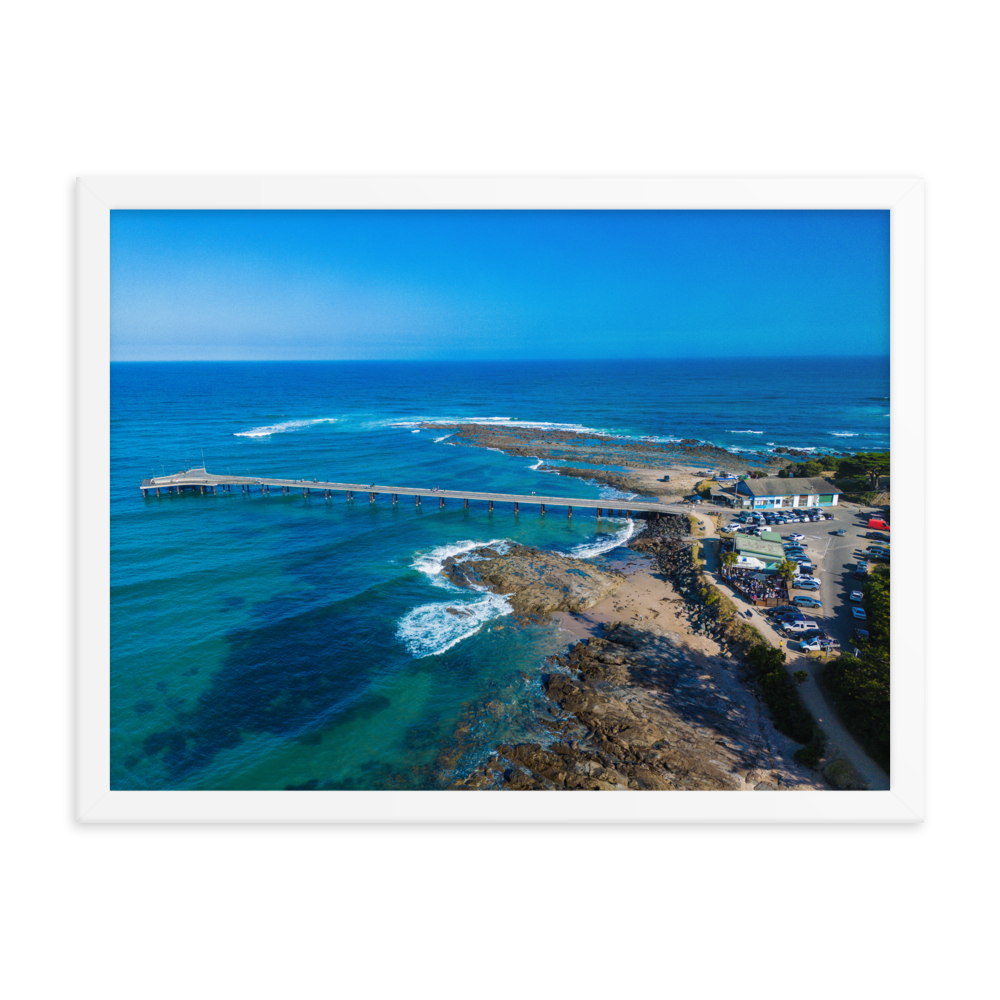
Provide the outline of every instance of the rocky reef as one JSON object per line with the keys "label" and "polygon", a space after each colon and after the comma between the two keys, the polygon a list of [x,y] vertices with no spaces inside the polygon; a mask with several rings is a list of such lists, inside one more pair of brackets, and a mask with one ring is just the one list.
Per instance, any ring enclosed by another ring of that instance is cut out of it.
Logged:
{"label": "rocky reef", "polygon": [[421,428],[452,431],[452,442],[497,449],[512,455],[627,467],[654,468],[679,462],[688,463],[696,462],[718,467],[745,468],[748,464],[763,467],[774,463],[774,456],[765,451],[733,453],[725,449],[692,439],[676,442],[664,442],[641,438],[629,438],[593,432],[583,432],[515,425],[446,423],[428,423],[419,424]]}
{"label": "rocky reef", "polygon": [[613,592],[624,578],[620,574],[600,570],[591,564],[578,559],[519,545],[503,554],[485,546],[465,555],[444,560],[442,572],[453,583],[460,586],[486,586],[497,593],[507,595],[515,612],[524,615],[543,615],[558,611],[578,612],[586,610]]}
{"label": "rocky reef", "polygon": [[642,495],[647,493],[648,487],[641,479],[630,475],[606,470],[592,469],[585,469],[563,466],[552,467],[552,471],[562,476],[577,478],[610,486],[624,493],[631,493]]}
{"label": "rocky reef", "polygon": [[[603,635],[576,643],[565,656],[550,658],[540,683],[549,706],[538,727],[550,735],[546,742],[504,743],[454,786],[461,789],[700,790],[774,790],[823,787],[791,757],[798,745],[774,730],[766,710],[741,675],[741,663],[732,657],[695,655],[678,636],[656,626],[611,621],[603,626]],[[558,611],[583,612],[616,590],[624,577],[579,560],[517,545],[505,554],[483,546],[467,556],[446,560],[443,571],[454,584],[484,586],[507,595],[517,615],[536,616]],[[658,555],[677,551],[675,574],[682,562],[684,518],[662,518],[652,538]],[[469,708],[469,717],[503,711],[495,701]]]}
{"label": "rocky reef", "polygon": [[697,663],[672,636],[654,626],[642,628],[620,621],[604,626],[604,636],[576,644],[566,657],[554,658],[550,665],[556,669],[542,677],[545,694],[557,712],[548,725],[555,738],[549,743],[500,744],[490,758],[457,783],[456,788],[535,790],[784,790],[822,787],[790,756],[796,746],[773,730],[753,695],[737,683],[731,665]]}

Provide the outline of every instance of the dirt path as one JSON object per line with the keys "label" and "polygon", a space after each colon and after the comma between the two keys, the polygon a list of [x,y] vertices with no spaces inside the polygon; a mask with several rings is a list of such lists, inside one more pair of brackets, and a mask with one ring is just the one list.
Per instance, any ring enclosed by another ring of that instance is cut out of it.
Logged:
{"label": "dirt path", "polygon": [[[798,689],[803,702],[824,731],[828,742],[827,753],[832,759],[840,755],[855,768],[872,790],[890,790],[889,777],[881,767],[871,759],[840,721],[815,678],[822,662],[788,648],[783,639],[762,616],[758,609],[754,609],[716,573],[715,545],[704,545],[702,550],[706,563],[705,568],[715,583],[734,603],[740,611],[753,610],[752,623],[773,646],[786,649],[786,669],[790,675],[799,670],[805,670],[809,678]],[[705,539],[719,539],[711,518],[696,511],[695,515],[705,527]]]}

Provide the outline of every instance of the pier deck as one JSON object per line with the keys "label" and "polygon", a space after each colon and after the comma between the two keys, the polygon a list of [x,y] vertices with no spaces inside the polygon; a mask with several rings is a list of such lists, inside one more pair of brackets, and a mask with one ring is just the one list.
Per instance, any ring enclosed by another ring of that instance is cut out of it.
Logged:
{"label": "pier deck", "polygon": [[322,492],[327,499],[335,493],[346,494],[347,499],[354,499],[354,493],[367,494],[370,503],[380,496],[390,496],[395,504],[400,496],[413,496],[415,505],[421,505],[424,499],[438,499],[441,507],[446,499],[461,500],[467,507],[469,500],[488,501],[491,510],[494,503],[514,504],[516,513],[521,504],[540,507],[543,513],[546,506],[567,507],[571,516],[573,507],[602,511],[623,510],[627,516],[634,512],[685,514],[691,509],[685,504],[650,501],[511,494],[463,489],[402,486],[374,483],[370,484],[259,477],[246,477],[212,474],[201,468],[143,480],[140,489],[145,497],[184,491],[205,493],[232,492],[236,486],[245,494],[256,489],[266,495],[276,488],[286,495],[293,490],[301,490],[304,496]]}

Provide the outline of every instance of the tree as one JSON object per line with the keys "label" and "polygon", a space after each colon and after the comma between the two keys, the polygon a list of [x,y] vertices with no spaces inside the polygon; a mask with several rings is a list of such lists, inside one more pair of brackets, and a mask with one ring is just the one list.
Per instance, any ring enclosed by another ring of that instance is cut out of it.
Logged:
{"label": "tree", "polygon": [[791,582],[798,571],[798,564],[790,560],[785,560],[779,565],[778,570],[779,575],[787,582]]}
{"label": "tree", "polygon": [[869,486],[873,489],[877,489],[879,477],[890,473],[890,457],[888,452],[884,453],[859,453],[846,460],[842,461],[840,465],[840,473],[852,476],[862,476],[868,480]]}
{"label": "tree", "polygon": [[735,563],[739,560],[736,552],[731,550],[723,553],[721,557],[721,561],[724,567],[728,570],[732,568]]}

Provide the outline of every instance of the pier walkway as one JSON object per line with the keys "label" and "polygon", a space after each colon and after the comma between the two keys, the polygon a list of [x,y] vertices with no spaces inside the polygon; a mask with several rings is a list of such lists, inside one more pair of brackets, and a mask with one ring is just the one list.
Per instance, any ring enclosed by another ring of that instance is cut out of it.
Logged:
{"label": "pier walkway", "polygon": [[544,515],[547,506],[567,508],[570,517],[574,508],[596,509],[598,516],[618,509],[628,518],[635,512],[686,514],[690,511],[689,505],[654,501],[624,500],[512,494],[440,488],[399,486],[380,484],[339,483],[315,480],[300,480],[260,477],[245,477],[213,474],[201,467],[170,475],[143,480],[140,488],[145,498],[191,491],[202,494],[239,491],[245,494],[257,491],[267,496],[274,490],[285,496],[300,489],[305,496],[322,493],[326,500],[337,494],[345,494],[346,499],[353,500],[355,492],[366,495],[371,504],[380,496],[390,498],[392,504],[398,504],[400,496],[413,497],[415,506],[422,506],[424,500],[438,501],[438,507],[444,507],[446,500],[461,500],[466,508],[471,500],[487,502],[492,512],[494,503],[512,504],[517,514],[521,505],[537,506]]}

